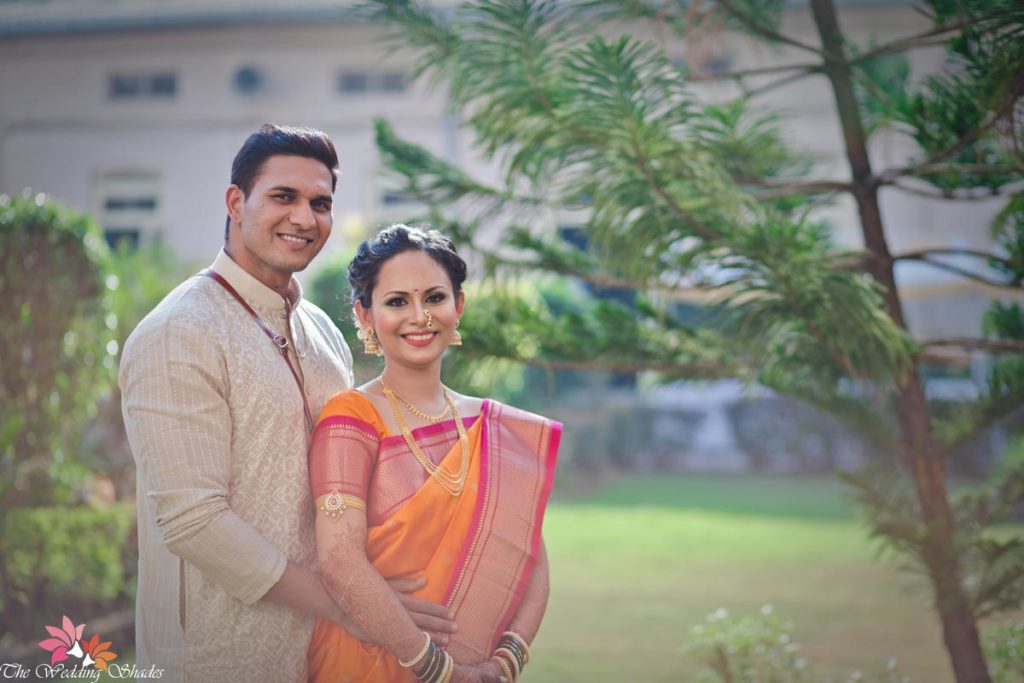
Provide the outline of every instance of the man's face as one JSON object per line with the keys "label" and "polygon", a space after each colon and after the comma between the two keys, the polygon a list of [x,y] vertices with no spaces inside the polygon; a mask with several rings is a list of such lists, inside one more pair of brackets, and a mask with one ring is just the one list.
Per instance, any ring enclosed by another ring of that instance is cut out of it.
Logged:
{"label": "man's face", "polygon": [[234,184],[228,188],[226,200],[231,223],[226,251],[244,269],[266,285],[280,291],[286,289],[293,273],[305,269],[322,248],[330,235],[333,223],[332,205],[333,199],[331,172],[318,160],[301,156],[279,155],[268,158],[263,165],[248,196]]}

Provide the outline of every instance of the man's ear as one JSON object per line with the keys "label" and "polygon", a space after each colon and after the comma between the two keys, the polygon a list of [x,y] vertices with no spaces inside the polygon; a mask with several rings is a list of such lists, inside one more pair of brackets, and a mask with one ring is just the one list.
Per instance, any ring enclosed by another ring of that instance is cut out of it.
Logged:
{"label": "man's ear", "polygon": [[240,225],[243,205],[245,200],[245,196],[242,190],[236,185],[232,184],[226,189],[225,201],[229,219],[234,223]]}

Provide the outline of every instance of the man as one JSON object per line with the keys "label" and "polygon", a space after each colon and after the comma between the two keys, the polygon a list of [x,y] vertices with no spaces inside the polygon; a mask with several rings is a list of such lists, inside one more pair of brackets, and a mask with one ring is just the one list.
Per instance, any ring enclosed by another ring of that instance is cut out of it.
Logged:
{"label": "man", "polygon": [[[306,681],[306,652],[315,616],[346,624],[345,617],[328,595],[315,573],[314,505],[310,495],[306,459],[312,421],[328,397],[352,384],[351,353],[340,332],[321,310],[304,300],[294,273],[305,269],[325,244],[332,230],[332,203],[339,163],[331,140],[320,131],[266,125],[247,139],[235,158],[226,199],[228,214],[225,245],[209,269],[179,285],[141,322],[125,344],[119,378],[128,437],[137,466],[139,555],[136,643],[138,668],[162,668],[164,681]],[[403,595],[403,600],[419,627],[435,633],[452,629],[445,609]],[[408,583],[397,588],[407,591],[420,586]]]}

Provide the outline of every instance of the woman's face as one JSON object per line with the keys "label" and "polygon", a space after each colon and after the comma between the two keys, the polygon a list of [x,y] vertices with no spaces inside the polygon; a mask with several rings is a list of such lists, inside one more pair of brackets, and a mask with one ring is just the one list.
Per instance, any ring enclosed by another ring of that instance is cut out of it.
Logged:
{"label": "woman's face", "polygon": [[401,253],[384,262],[379,270],[376,285],[371,294],[371,307],[365,310],[357,300],[355,307],[357,318],[364,328],[371,327],[376,331],[386,362],[411,367],[423,367],[439,361],[450,342],[463,309],[463,295],[455,296],[451,281],[445,268],[424,251],[410,250]]}

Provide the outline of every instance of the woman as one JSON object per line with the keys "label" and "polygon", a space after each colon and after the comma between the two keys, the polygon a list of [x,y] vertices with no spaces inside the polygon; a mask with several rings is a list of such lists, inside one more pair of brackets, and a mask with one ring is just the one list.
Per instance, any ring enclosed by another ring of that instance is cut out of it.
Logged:
{"label": "woman", "polygon": [[[331,621],[318,622],[310,648],[311,682],[515,681],[529,658],[528,649],[543,617],[548,595],[548,566],[539,529],[552,483],[561,425],[493,401],[459,395],[441,384],[441,359],[448,346],[462,344],[458,326],[463,310],[466,267],[450,240],[436,232],[396,225],[363,243],[349,268],[348,277],[365,352],[384,356],[385,368],[377,379],[332,397],[321,414],[310,452],[310,475],[317,511],[316,528],[320,571],[331,595],[375,645],[365,644]],[[426,585],[415,595],[448,606],[458,629],[443,650],[413,624],[385,579],[426,577]]]}

